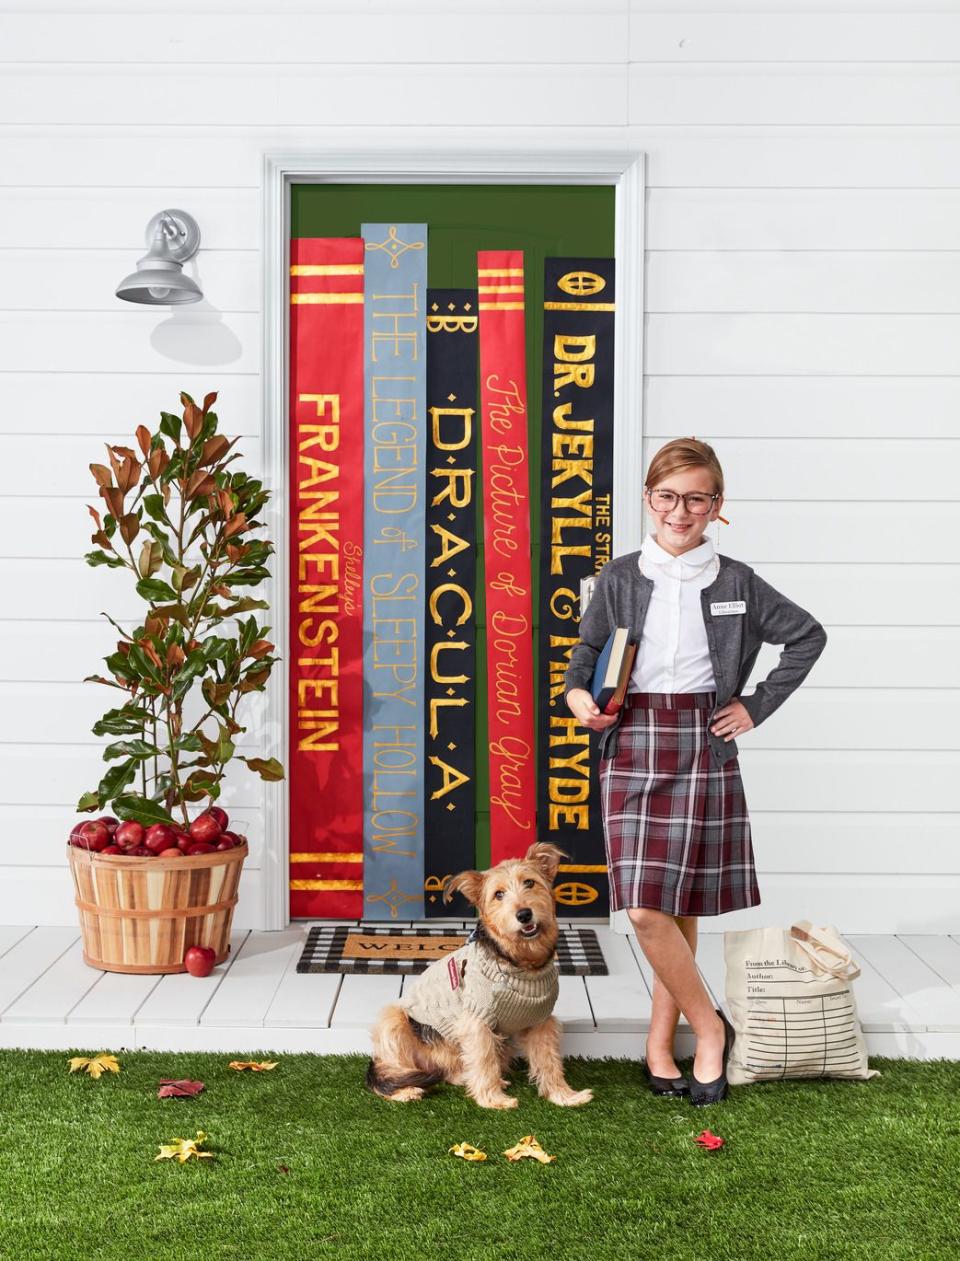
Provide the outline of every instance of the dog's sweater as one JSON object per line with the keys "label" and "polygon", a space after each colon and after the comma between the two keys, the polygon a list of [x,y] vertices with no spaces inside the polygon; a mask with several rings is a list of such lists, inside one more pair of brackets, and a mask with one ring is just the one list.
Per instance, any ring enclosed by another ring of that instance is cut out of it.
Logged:
{"label": "dog's sweater", "polygon": [[509,1035],[542,1023],[551,1013],[558,997],[559,986],[557,964],[552,958],[544,967],[534,971],[513,965],[477,942],[469,942],[450,954],[435,961],[415,979],[400,1003],[415,1020],[435,1028],[447,1039],[453,1038],[457,1019],[465,1010],[475,1014],[498,1033]]}

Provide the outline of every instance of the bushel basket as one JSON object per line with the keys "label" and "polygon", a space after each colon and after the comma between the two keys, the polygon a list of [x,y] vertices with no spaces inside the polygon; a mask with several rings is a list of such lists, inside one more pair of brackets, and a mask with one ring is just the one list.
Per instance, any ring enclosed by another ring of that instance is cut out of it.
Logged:
{"label": "bushel basket", "polygon": [[227,955],[240,875],[249,846],[242,844],[228,850],[176,858],[105,855],[68,845],[67,849],[76,892],[85,962],[98,969],[121,973],[154,974],[185,972],[184,955],[191,945],[213,947],[218,965]]}

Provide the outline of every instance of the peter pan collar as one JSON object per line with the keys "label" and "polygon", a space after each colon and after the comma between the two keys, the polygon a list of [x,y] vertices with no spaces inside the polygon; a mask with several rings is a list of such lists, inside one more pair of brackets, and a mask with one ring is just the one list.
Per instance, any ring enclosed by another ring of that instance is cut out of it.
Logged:
{"label": "peter pan collar", "polygon": [[685,552],[679,556],[674,556],[659,545],[655,533],[650,531],[644,539],[640,550],[642,557],[655,563],[667,565],[679,561],[692,568],[701,568],[713,561],[716,555],[713,541],[709,536],[705,536],[701,543],[695,548]]}

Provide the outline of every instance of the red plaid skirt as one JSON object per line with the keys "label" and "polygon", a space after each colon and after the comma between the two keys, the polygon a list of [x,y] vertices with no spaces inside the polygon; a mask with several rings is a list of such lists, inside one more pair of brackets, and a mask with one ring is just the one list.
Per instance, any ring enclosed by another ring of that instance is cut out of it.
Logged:
{"label": "red plaid skirt", "polygon": [[630,693],[619,729],[617,754],[599,764],[611,908],[652,907],[673,915],[712,916],[761,903],[755,870],[750,824],[737,757],[718,767],[707,740],[710,719],[717,704],[715,691],[696,693]]}

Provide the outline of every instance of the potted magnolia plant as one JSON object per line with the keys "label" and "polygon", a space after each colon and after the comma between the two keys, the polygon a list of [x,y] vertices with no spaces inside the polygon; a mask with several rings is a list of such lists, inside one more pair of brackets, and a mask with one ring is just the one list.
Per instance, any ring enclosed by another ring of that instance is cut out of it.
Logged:
{"label": "potted magnolia plant", "polygon": [[229,828],[228,814],[216,804],[228,764],[239,760],[264,780],[283,779],[278,760],[244,756],[237,752],[241,702],[252,692],[265,690],[275,659],[268,627],[258,624],[257,613],[268,605],[250,593],[267,577],[273,543],[254,535],[269,495],[261,482],[234,468],[236,441],[219,433],[212,392],[200,406],[182,392],[183,417],[163,412],[156,433],[141,424],[136,431],[137,448],[107,444],[108,464],[90,464],[105,511],[89,508],[97,526],[87,564],[127,570],[144,605],[143,623],[130,630],[105,613],[120,635],[114,652],[105,658],[107,672],[87,679],[124,694],[92,728],[95,735],[113,737],[102,752],[107,768],[97,787],[80,796],[78,811],[108,813],[74,826],[68,847],[87,962],[106,970],[150,973],[208,969],[225,957],[247,838]]}

